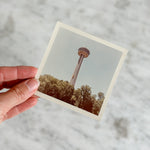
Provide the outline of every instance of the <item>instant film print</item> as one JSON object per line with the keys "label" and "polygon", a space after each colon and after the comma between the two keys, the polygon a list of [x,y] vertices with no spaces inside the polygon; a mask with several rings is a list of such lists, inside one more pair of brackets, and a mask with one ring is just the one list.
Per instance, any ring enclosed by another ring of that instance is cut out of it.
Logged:
{"label": "instant film print", "polygon": [[58,22],[55,28],[47,49],[45,53],[38,71],[36,77],[40,82],[40,86],[36,94],[37,95],[45,99],[61,104],[70,108],[73,110],[80,112],[88,116],[92,117],[96,119],[100,119],[102,113],[113,86],[124,60],[127,53],[127,50],[84,32],[77,29],[64,24]]}

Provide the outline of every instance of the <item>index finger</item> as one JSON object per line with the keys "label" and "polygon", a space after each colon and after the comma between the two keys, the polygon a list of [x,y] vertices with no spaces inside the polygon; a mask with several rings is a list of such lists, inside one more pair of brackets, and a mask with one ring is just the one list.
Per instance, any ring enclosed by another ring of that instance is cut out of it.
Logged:
{"label": "index finger", "polygon": [[23,79],[32,78],[36,75],[37,69],[37,68],[30,66],[16,66],[14,67],[0,67],[0,82],[9,81],[20,79]]}

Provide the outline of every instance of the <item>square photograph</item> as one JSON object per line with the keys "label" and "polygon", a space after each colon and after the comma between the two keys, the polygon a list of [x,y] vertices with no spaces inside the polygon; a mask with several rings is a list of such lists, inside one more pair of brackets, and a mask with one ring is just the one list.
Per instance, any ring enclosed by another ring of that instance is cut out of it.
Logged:
{"label": "square photograph", "polygon": [[72,27],[59,22],[57,22],[55,28],[48,46],[41,63],[37,73],[36,78],[40,81],[40,85],[36,95],[40,97],[57,103],[68,107],[74,110],[96,119],[100,119],[103,110],[111,91],[124,60],[127,53],[127,50],[96,37]]}

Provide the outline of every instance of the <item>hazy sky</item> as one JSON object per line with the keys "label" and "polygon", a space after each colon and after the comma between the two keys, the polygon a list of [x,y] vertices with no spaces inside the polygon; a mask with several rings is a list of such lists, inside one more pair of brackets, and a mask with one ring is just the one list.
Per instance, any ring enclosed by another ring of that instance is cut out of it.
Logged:
{"label": "hazy sky", "polygon": [[115,70],[122,53],[119,51],[113,49],[104,45],[94,41],[67,30],[63,28],[60,28],[54,43],[52,47],[52,49],[49,55],[46,63],[41,74],[50,74],[59,79],[66,80],[70,81],[78,60],[79,58],[78,53],[78,49],[81,47],[85,47],[89,49],[90,53],[89,57],[85,58],[84,59],[79,72],[75,87],[76,88],[80,87],[82,85],[89,85],[92,89],[92,93],[96,94],[101,91],[105,94],[109,86],[113,74]]}

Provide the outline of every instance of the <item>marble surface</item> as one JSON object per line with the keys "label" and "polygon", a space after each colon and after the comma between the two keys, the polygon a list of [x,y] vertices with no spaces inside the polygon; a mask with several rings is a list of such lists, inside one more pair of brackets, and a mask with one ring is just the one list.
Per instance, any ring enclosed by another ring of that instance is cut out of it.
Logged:
{"label": "marble surface", "polygon": [[118,78],[101,121],[99,122],[81,115],[68,109],[46,100],[40,99],[37,105],[33,108],[12,119],[5,122],[0,125],[0,149],[3,150],[54,150],[100,150],[149,150],[150,146],[150,93],[150,29],[150,0],[96,0],[91,1],[83,0],[34,0],[30,1],[22,0],[0,0],[0,65],[32,65],[38,67],[51,35],[55,24],[57,20],[61,21],[113,43],[117,44],[129,50],[128,56]]}

